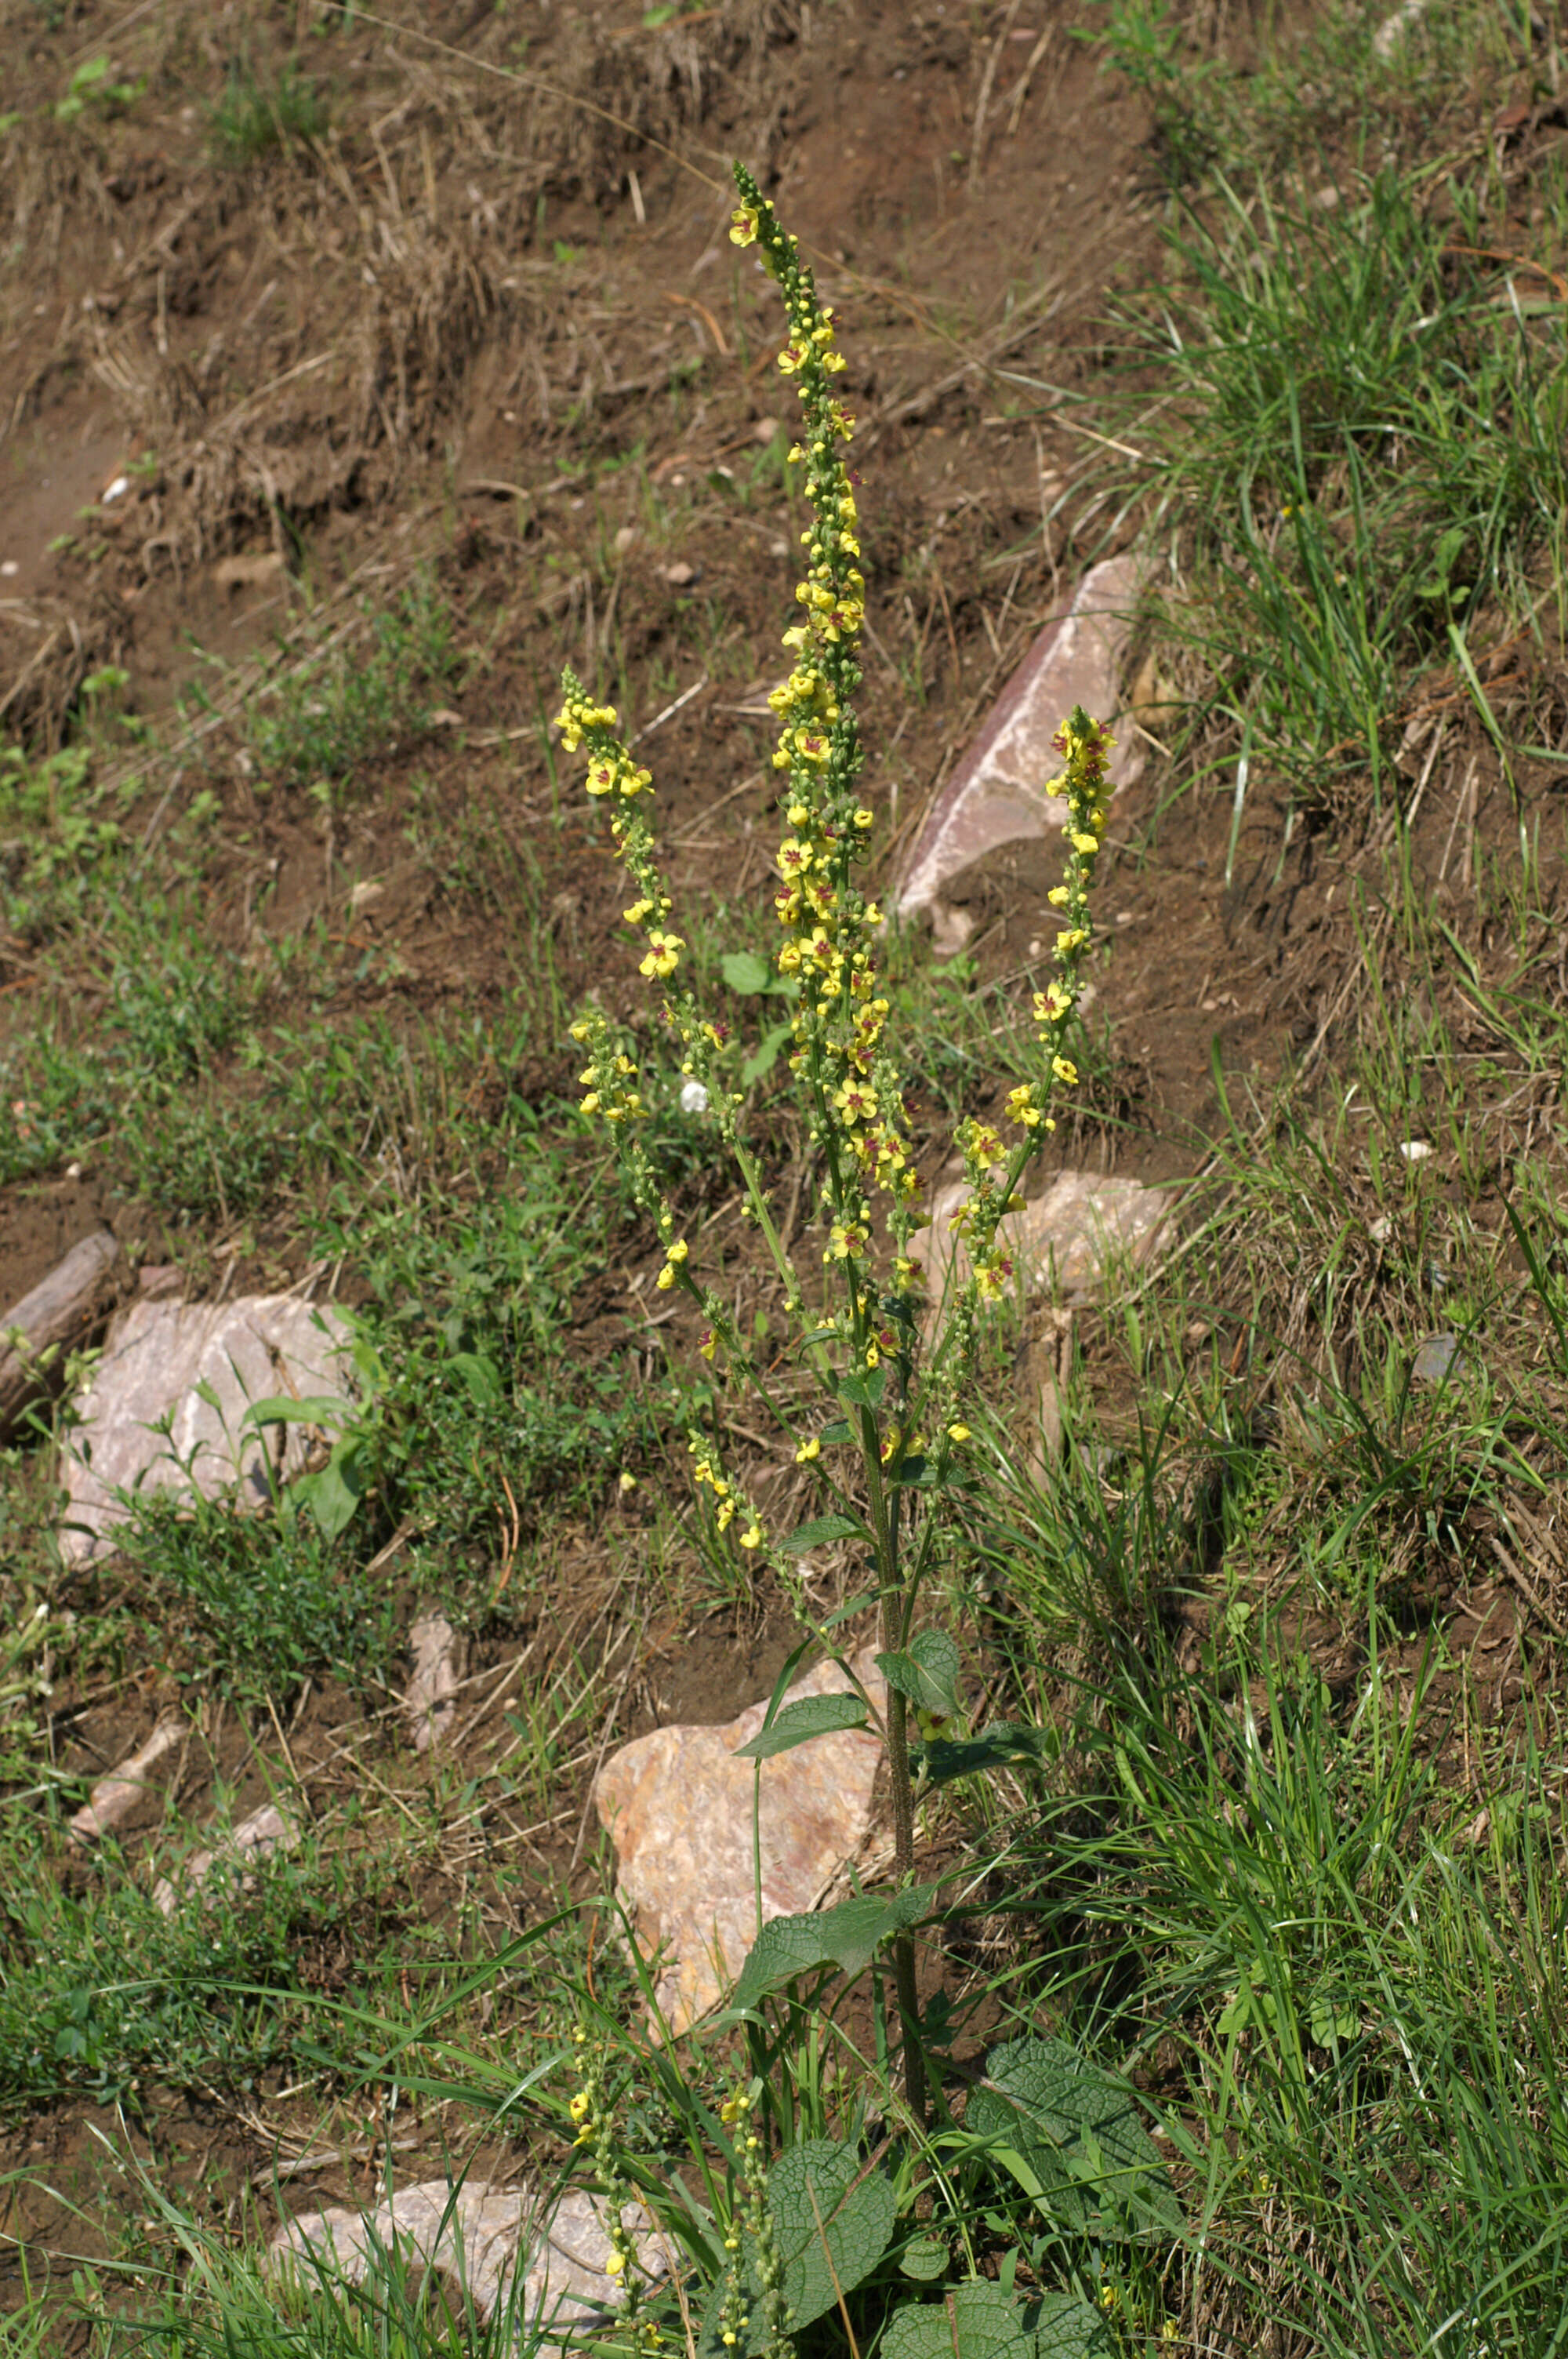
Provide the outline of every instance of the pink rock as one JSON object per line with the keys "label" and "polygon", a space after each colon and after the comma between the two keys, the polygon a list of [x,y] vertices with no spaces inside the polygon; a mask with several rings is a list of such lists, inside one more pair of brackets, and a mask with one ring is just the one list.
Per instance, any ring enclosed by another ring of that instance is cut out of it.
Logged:
{"label": "pink rock", "polygon": [[182,1865],[174,1879],[160,1877],[154,1886],[153,1899],[162,1915],[172,1916],[187,1893],[199,1892],[221,1866],[236,1872],[240,1890],[254,1890],[254,1879],[244,1872],[246,1862],[264,1860],[280,1851],[288,1852],[297,1847],[301,1836],[297,1821],[276,1805],[271,1803],[262,1806],[225,1833],[214,1847],[195,1852]]}
{"label": "pink rock", "polygon": [[69,1832],[78,1842],[95,1842],[130,1814],[147,1790],[149,1770],[181,1742],[189,1724],[176,1712],[162,1718],[142,1745],[93,1787],[88,1801],[71,1817]]}
{"label": "pink rock", "polygon": [[455,1717],[461,1650],[461,1638],[444,1615],[430,1612],[417,1616],[410,1627],[409,1643],[416,1660],[403,1700],[416,1751],[422,1753],[441,1742],[449,1731]]}
{"label": "pink rock", "polygon": [[[519,2267],[526,2272],[512,2321],[522,2332],[538,2325],[562,2332],[606,2325],[622,2307],[624,2294],[607,2267],[611,2251],[604,2201],[581,2190],[568,2190],[542,2220],[527,2192],[474,2180],[457,2189],[441,2179],[402,2189],[370,2213],[338,2207],[287,2220],[276,2234],[268,2252],[269,2269],[309,2288],[319,2262],[330,2285],[334,2277],[362,2286],[384,2255],[436,2268],[467,2289],[479,2320],[489,2321],[505,2299]],[[647,2278],[665,2276],[672,2256],[642,2205],[628,2204],[620,2215]],[[553,2359],[557,2346],[546,2343],[539,2359]]]}
{"label": "pink rock", "polygon": [[[1022,1212],[1005,1216],[999,1228],[999,1245],[1015,1264],[1012,1288],[1054,1291],[1069,1305],[1082,1305],[1096,1299],[1108,1269],[1117,1262],[1141,1264],[1154,1254],[1175,1198],[1173,1191],[1145,1186],[1126,1179],[1069,1170],[1059,1173],[1044,1196],[1028,1201]],[[967,1182],[958,1181],[934,1191],[931,1225],[913,1234],[908,1251],[925,1266],[929,1318],[937,1320],[944,1299],[966,1280],[972,1266],[963,1240],[948,1223],[968,1195]]]}
{"label": "pink rock", "polygon": [[[1039,839],[1065,822],[1065,803],[1044,791],[1063,766],[1051,743],[1075,705],[1082,704],[1093,719],[1111,723],[1122,706],[1124,661],[1133,604],[1146,574],[1142,560],[1130,554],[1102,561],[1090,570],[1071,599],[1049,619],[934,805],[914,844],[896,904],[902,916],[933,909],[946,941],[955,930],[939,897],[947,884],[988,852],[1008,842]],[[1142,756],[1130,730],[1112,755],[1108,774],[1114,788],[1132,784],[1141,769]]]}
{"label": "pink rock", "polygon": [[[344,1324],[337,1315],[288,1296],[261,1296],[213,1306],[153,1299],[135,1301],[112,1327],[105,1350],[76,1407],[77,1422],[62,1447],[60,1473],[67,1498],[60,1536],[61,1553],[69,1564],[108,1555],[124,1510],[114,1495],[117,1489],[170,1489],[212,1495],[232,1489],[238,1504],[259,1507],[269,1500],[276,1484],[303,1470],[309,1441],[300,1425],[243,1428],[249,1404],[272,1396],[345,1397]],[[157,1429],[168,1418],[168,1437]]]}
{"label": "pink rock", "polygon": [[[665,1952],[656,1987],[659,2007],[672,2034],[677,2034],[717,2004],[737,1976],[758,1932],[753,1836],[754,1763],[733,1756],[762,1727],[767,1704],[760,1701],[723,1726],[669,1726],[633,1741],[606,1761],[594,1782],[593,1800],[620,1855],[619,1892],[644,1954]],[[762,1919],[808,1911],[871,1825],[872,1792],[883,1745],[872,1729],[826,1734],[762,1763],[760,1813]],[[849,1690],[844,1673],[828,1661],[789,1689],[785,1701]],[[857,1675],[880,1712],[886,1690],[868,1651],[856,1663]]]}

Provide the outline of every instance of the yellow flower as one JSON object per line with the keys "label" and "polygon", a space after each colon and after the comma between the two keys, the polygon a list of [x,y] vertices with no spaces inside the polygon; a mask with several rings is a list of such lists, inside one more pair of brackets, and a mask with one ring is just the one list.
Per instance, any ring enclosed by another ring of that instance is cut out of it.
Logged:
{"label": "yellow flower", "polygon": [[822,1445],[819,1438],[812,1437],[798,1447],[795,1453],[795,1461],[798,1465],[809,1462],[820,1456]]}
{"label": "yellow flower", "polygon": [[1075,849],[1081,856],[1088,857],[1097,853],[1099,847],[1098,839],[1093,834],[1079,832],[1073,833],[1070,839]]}
{"label": "yellow flower", "polygon": [[951,1441],[960,1444],[971,1440],[970,1429],[961,1423],[956,1423],[949,1426],[947,1430],[948,1438]]}
{"label": "yellow flower", "polygon": [[740,1535],[740,1544],[742,1549],[749,1550],[755,1550],[764,1537],[760,1524],[753,1520],[750,1527]]}
{"label": "yellow flower", "polygon": [[1046,894],[1046,900],[1052,906],[1060,908],[1067,906],[1070,897],[1069,889],[1065,884],[1052,888]]}
{"label": "yellow flower", "polygon": [[684,1240],[677,1239],[666,1247],[666,1257],[671,1264],[683,1264],[688,1257],[689,1248]]}
{"label": "yellow flower", "polygon": [[606,2274],[618,2277],[625,2269],[625,2256],[618,2251],[611,2251],[603,2264]]}
{"label": "yellow flower", "polygon": [[580,1102],[579,1111],[585,1114],[596,1114],[600,1108],[600,1099],[598,1091],[590,1091]]}
{"label": "yellow flower", "polygon": [[742,203],[734,211],[730,235],[730,241],[742,248],[755,243],[758,228],[758,217],[755,208],[747,203]]}
{"label": "yellow flower", "polygon": [[579,2091],[569,2100],[568,2112],[574,2122],[580,2122],[589,2110],[590,2099],[586,2091]]}
{"label": "yellow flower", "polygon": [[650,929],[648,935],[650,947],[648,954],[640,963],[639,973],[650,979],[666,976],[675,971],[679,962],[679,952],[686,946],[683,938],[664,932],[657,929]]}
{"label": "yellow flower", "polygon": [[862,832],[870,829],[874,823],[874,812],[869,808],[861,807],[857,809],[853,815],[853,825]]}
{"label": "yellow flower", "polygon": [[1053,1058],[1052,1070],[1056,1078],[1068,1086],[1076,1086],[1079,1079],[1078,1071],[1071,1060],[1058,1055]]}
{"label": "yellow flower", "polygon": [[659,1271],[655,1282],[658,1290],[666,1291],[673,1289],[676,1280],[676,1273],[674,1267],[667,1263]]}

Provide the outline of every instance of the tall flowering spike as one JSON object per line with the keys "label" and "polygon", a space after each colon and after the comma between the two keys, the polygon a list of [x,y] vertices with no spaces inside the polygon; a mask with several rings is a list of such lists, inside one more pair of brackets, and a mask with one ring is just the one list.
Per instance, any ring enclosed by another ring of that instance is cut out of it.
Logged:
{"label": "tall flowering spike", "polygon": [[737,245],[754,245],[784,299],[789,337],[777,361],[801,403],[803,430],[789,457],[803,468],[813,523],[802,538],[806,560],[795,594],[799,617],[783,636],[793,667],[770,701],[780,724],[773,765],[783,775],[785,834],[778,849],[775,907],[783,932],[778,968],[798,985],[792,1066],[810,1086],[820,1136],[832,1142],[829,1260],[859,1261],[871,1234],[862,1189],[878,1188],[903,1208],[919,1189],[899,1079],[881,1044],[890,1003],[877,993],[871,948],[881,914],[855,884],[855,871],[866,858],[873,816],[855,787],[862,760],[852,699],[860,677],[854,652],[865,613],[855,493],[843,453],[854,424],[835,389],[845,363],[836,345],[832,311],[818,299],[812,273],[750,173],[735,165],[739,201],[730,234]]}

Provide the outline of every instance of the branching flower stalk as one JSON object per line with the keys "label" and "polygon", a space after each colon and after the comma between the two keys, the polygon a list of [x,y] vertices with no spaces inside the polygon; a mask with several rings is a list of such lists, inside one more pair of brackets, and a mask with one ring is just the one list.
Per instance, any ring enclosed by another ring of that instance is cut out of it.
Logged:
{"label": "branching flower stalk", "polygon": [[[1054,979],[1033,1000],[1042,1068],[1007,1098],[1010,1137],[975,1119],[958,1129],[968,1193],[951,1224],[962,1242],[937,1343],[922,1347],[925,1273],[911,1248],[921,1193],[899,1068],[887,1038],[890,1001],[879,991],[875,954],[884,917],[861,884],[874,821],[858,788],[863,759],[853,703],[865,593],[854,486],[844,455],[855,424],[841,399],[832,310],[818,300],[811,272],[750,174],[737,164],[733,242],[755,247],[784,298],[789,334],[777,365],[796,385],[804,422],[790,461],[802,468],[811,513],[795,625],[783,635],[793,669],[773,695],[784,832],[777,853],[778,973],[797,984],[789,1059],[817,1164],[823,1278],[808,1289],[792,1263],[743,1125],[745,1093],[728,1085],[730,1040],[677,981],[687,943],[670,926],[672,900],[655,856],[649,777],[617,734],[617,715],[567,671],[558,724],[566,748],[588,753],[588,793],[610,804],[612,839],[635,894],[624,915],[646,943],[640,966],[687,1074],[701,1082],[776,1274],[800,1354],[820,1382],[827,1417],[812,1430],[773,1398],[724,1300],[702,1281],[639,1131],[645,1114],[636,1065],[606,1014],[590,1006],[572,1031],[586,1051],[583,1109],[613,1125],[639,1207],[653,1219],[666,1256],[656,1284],[691,1297],[705,1319],[704,1356],[723,1355],[736,1381],[758,1393],[838,1509],[853,1517],[874,1560],[882,1649],[899,1655],[907,1647],[946,1490],[960,1478],[979,1320],[1013,1277],[1001,1221],[1022,1203],[1019,1183],[1055,1126],[1052,1103],[1079,1079],[1065,1047],[1093,932],[1087,897],[1105,822],[1107,733],[1078,707],[1054,741],[1065,767],[1051,788],[1067,801],[1065,877],[1049,897],[1062,914]],[[695,1482],[711,1489],[719,1529],[782,1579],[810,1624],[794,1558],[767,1528],[709,1434],[690,1436]],[[885,1720],[898,1871],[908,1881],[914,1867],[914,1792],[904,1694],[891,1680]],[[894,1945],[906,2095],[917,2119],[925,2110],[912,1938]]]}

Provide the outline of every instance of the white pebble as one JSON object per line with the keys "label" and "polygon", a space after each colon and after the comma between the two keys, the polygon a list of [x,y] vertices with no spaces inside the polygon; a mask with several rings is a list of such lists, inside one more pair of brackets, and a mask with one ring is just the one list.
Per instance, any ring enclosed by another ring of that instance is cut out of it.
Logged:
{"label": "white pebble", "polygon": [[1415,1163],[1425,1159],[1433,1154],[1433,1148],[1430,1143],[1421,1139],[1413,1139],[1400,1143],[1400,1152],[1407,1162]]}
{"label": "white pebble", "polygon": [[128,476],[122,474],[115,477],[105,488],[102,495],[102,504],[108,505],[124,497],[130,488]]}

